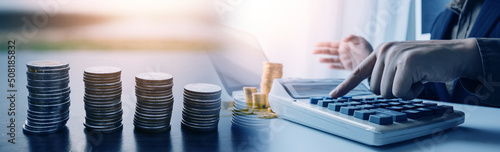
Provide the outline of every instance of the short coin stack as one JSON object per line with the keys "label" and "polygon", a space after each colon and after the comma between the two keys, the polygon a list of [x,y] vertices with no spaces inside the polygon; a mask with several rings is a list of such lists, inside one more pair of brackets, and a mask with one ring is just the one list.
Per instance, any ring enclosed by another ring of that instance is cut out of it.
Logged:
{"label": "short coin stack", "polygon": [[69,76],[69,70],[70,68],[68,63],[48,60],[41,61],[35,61],[27,63],[27,88],[29,93],[28,98],[27,120],[23,127],[24,133],[39,134],[47,134],[55,132],[64,127],[69,118],[70,95]]}
{"label": "short coin stack", "polygon": [[173,82],[173,76],[169,74],[165,73],[149,72],[151,73],[143,73],[136,75],[135,79],[136,81],[136,92],[137,102],[135,115],[134,122],[135,129],[146,132],[155,133],[162,132],[170,129],[170,123],[172,112],[173,107],[174,99],[172,92]]}
{"label": "short coin stack", "polygon": [[[245,105],[248,103],[253,103],[253,99],[250,95],[251,100],[246,100],[247,96],[245,90],[244,93],[239,93],[237,92],[233,93],[233,97],[235,101],[235,103],[232,112],[232,117],[231,122],[235,125],[237,125],[241,127],[250,128],[264,128],[269,127],[270,121],[269,119],[260,119],[259,116],[261,114],[266,113],[267,109],[252,109],[254,108],[248,109]],[[258,93],[254,93],[252,94],[256,94]]]}
{"label": "short coin stack", "polygon": [[[261,93],[268,95],[270,91],[272,86],[273,80],[277,78],[281,78],[283,73],[283,65],[279,63],[277,63],[263,62],[263,71],[261,85],[260,84]],[[269,103],[266,103],[266,107],[269,107]]]}
{"label": "short coin stack", "polygon": [[98,66],[96,67],[91,67],[84,70],[85,94],[84,99],[86,114],[84,125],[88,129],[100,132],[111,132],[122,128],[122,113],[123,115],[121,97],[122,88],[121,77],[121,69],[116,67],[106,66]]}
{"label": "short coin stack", "polygon": [[253,103],[253,94],[258,92],[257,88],[255,87],[243,87],[243,92],[244,90],[245,96],[246,108],[248,109],[252,109],[256,108],[254,104]]}
{"label": "short coin stack", "polygon": [[195,131],[202,132],[206,132],[216,130],[218,126],[220,109],[221,109],[221,94],[222,88],[216,85],[203,83],[196,83],[194,84],[189,84],[184,87],[184,104],[181,123],[183,128]]}

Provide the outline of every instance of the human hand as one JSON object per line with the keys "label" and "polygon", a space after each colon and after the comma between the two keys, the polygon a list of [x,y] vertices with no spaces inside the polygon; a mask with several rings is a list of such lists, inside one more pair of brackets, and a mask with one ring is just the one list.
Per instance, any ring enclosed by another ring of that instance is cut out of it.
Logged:
{"label": "human hand", "polygon": [[412,99],[419,95],[424,88],[423,83],[430,82],[447,82],[462,78],[476,79],[482,72],[482,66],[480,56],[475,39],[462,39],[458,40],[441,40],[390,42],[379,45],[374,52],[367,57],[358,67],[356,67],[352,74],[334,89],[330,92],[330,96],[335,97],[339,97],[345,95],[362,81],[371,76],[370,88],[372,92],[385,98],[395,98]]}
{"label": "human hand", "polygon": [[351,70],[358,66],[373,50],[371,44],[362,37],[353,35],[349,35],[340,41],[320,42],[316,45],[317,47],[313,52],[313,54],[320,54],[333,55],[333,58],[321,58],[320,61],[322,63],[330,63],[330,68],[337,69],[344,69]]}

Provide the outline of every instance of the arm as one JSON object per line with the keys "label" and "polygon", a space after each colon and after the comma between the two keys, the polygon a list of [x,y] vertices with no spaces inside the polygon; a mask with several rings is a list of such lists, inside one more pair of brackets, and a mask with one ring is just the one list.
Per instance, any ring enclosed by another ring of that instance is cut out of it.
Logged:
{"label": "arm", "polygon": [[481,67],[481,74],[471,78],[460,78],[459,80],[464,88],[471,93],[476,95],[480,98],[481,102],[487,104],[491,105],[500,106],[500,50],[500,38],[477,38],[477,46],[480,57]]}

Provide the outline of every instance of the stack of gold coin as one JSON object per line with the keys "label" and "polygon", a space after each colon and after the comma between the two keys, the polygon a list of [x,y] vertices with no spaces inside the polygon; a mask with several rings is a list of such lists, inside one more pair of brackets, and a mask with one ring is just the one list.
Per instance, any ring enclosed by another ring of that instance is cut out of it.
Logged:
{"label": "stack of gold coin", "polygon": [[254,108],[253,101],[252,93],[253,95],[253,93],[257,93],[258,92],[256,87],[243,87],[243,88],[245,95],[245,100],[247,109],[251,109]]}
{"label": "stack of gold coin", "polygon": [[268,103],[267,99],[267,95],[264,93],[254,93],[252,94],[254,109],[265,109],[266,105],[266,103]]}
{"label": "stack of gold coin", "polygon": [[[283,65],[280,63],[263,62],[263,71],[261,85],[261,93],[268,95],[270,91],[272,86],[273,80],[277,78],[281,78],[283,73]],[[266,102],[266,107],[270,106],[268,105],[270,104]]]}

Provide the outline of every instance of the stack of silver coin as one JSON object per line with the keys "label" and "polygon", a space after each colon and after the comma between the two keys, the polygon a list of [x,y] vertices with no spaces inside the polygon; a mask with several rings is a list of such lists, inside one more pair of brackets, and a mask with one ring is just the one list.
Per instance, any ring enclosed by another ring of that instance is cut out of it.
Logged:
{"label": "stack of silver coin", "polygon": [[137,100],[136,109],[134,120],[135,129],[140,131],[154,133],[162,132],[166,131],[170,129],[170,122],[172,113],[174,98],[172,93],[173,81],[173,76],[169,74],[165,73],[149,72],[151,73],[143,73],[135,75],[136,84],[135,88]]}
{"label": "stack of silver coin", "polygon": [[70,97],[69,74],[69,70],[70,68],[68,63],[48,60],[42,61],[35,61],[27,63],[27,88],[29,93],[28,98],[28,102],[27,119],[23,127],[24,133],[39,134],[46,134],[55,132],[64,127],[69,118]]}
{"label": "stack of silver coin", "polygon": [[219,120],[219,115],[221,107],[221,94],[222,88],[216,85],[203,83],[198,83],[194,84],[189,84],[184,87],[184,102],[181,125],[184,128],[191,130],[200,132],[204,132],[213,131],[217,129]]}
{"label": "stack of silver coin", "polygon": [[122,86],[121,79],[121,69],[116,67],[106,66],[98,66],[96,67],[91,67],[84,70],[85,94],[84,99],[86,115],[84,125],[88,129],[100,132],[111,132],[122,128],[122,114],[123,114],[121,98]]}

